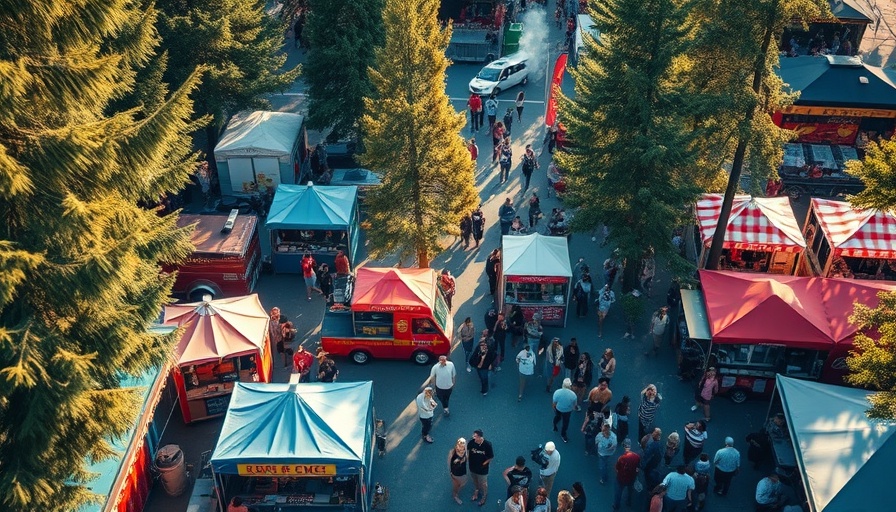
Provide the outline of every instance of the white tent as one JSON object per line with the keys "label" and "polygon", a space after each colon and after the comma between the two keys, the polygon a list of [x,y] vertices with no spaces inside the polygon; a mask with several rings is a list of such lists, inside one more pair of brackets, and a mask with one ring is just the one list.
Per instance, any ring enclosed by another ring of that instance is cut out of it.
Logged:
{"label": "white tent", "polygon": [[304,116],[297,114],[281,112],[257,111],[238,114],[231,119],[215,149],[215,159],[218,164],[222,193],[227,194],[232,192],[247,193],[266,187],[274,188],[281,183],[294,184],[296,179],[296,163],[302,163],[304,152]]}
{"label": "white tent", "polygon": [[503,275],[508,276],[545,276],[572,277],[572,273],[569,256],[567,239],[565,237],[549,236],[535,233],[523,236],[509,235],[503,237],[502,241],[503,261]]}
{"label": "white tent", "polygon": [[777,375],[777,391],[781,397],[806,495],[812,512],[874,512],[893,509],[886,496],[886,490],[892,483],[892,465],[896,458],[896,424],[869,420],[865,412],[870,406],[867,399],[868,391],[790,378]]}

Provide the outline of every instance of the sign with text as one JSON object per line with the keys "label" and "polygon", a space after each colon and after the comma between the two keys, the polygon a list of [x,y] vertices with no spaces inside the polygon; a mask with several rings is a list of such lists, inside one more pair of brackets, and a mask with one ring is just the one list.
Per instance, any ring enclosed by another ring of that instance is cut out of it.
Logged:
{"label": "sign with text", "polygon": [[336,466],[328,464],[238,464],[237,468],[239,476],[327,476],[336,475]]}

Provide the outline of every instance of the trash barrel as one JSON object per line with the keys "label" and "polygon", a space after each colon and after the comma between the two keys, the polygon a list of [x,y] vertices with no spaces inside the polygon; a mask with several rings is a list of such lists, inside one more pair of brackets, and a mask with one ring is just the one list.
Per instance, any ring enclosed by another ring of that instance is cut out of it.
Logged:
{"label": "trash barrel", "polygon": [[505,28],[502,53],[504,55],[508,55],[519,51],[520,47],[520,42],[523,31],[523,23],[511,23]]}
{"label": "trash barrel", "polygon": [[155,464],[160,474],[160,478],[162,482],[165,492],[170,496],[179,496],[185,491],[187,482],[186,468],[184,454],[178,445],[167,445],[160,448],[155,459]]}

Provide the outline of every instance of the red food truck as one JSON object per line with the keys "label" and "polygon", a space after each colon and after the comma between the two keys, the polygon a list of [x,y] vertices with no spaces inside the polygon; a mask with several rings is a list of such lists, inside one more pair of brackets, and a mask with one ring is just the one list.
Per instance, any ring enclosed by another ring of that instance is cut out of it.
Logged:
{"label": "red food truck", "polygon": [[195,215],[181,214],[178,220],[178,227],[195,225],[191,238],[195,250],[184,262],[176,267],[168,267],[166,271],[177,270],[178,275],[172,291],[175,296],[184,297],[193,302],[201,300],[204,295],[210,295],[214,298],[240,296],[252,293],[258,278],[261,265],[261,253],[258,232],[258,221],[255,215]]}
{"label": "red food truck", "polygon": [[335,355],[348,356],[356,363],[364,365],[371,357],[389,359],[412,359],[420,365],[429,363],[432,359],[450,352],[453,333],[453,319],[438,285],[439,275],[432,269],[363,268],[358,269],[344,301],[336,303],[325,313],[321,330],[321,346],[328,352]]}

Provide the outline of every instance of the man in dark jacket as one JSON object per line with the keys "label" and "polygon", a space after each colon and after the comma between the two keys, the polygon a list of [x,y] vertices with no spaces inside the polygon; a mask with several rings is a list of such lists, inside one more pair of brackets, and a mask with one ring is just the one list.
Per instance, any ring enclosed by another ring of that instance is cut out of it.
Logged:
{"label": "man in dark jacket", "polygon": [[489,373],[492,369],[497,356],[496,350],[489,347],[487,340],[481,340],[479,344],[479,349],[475,350],[469,361],[471,367],[475,368],[481,382],[481,390],[482,396],[487,396],[489,388]]}

